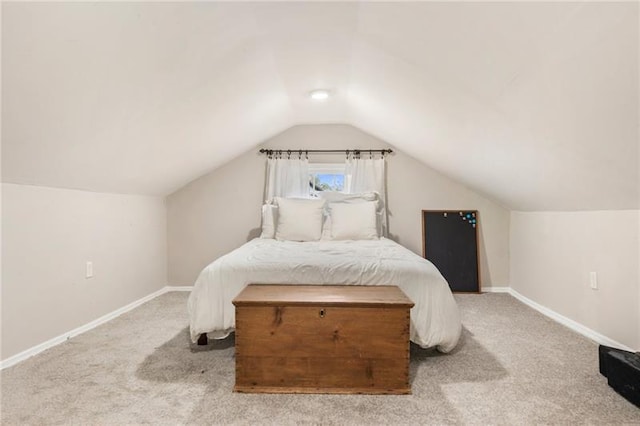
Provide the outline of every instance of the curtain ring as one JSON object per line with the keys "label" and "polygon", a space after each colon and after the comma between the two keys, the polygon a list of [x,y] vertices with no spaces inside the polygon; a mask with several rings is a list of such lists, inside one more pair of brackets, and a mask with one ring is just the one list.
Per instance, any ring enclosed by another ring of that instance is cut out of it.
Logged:
{"label": "curtain ring", "polygon": [[287,159],[290,159],[291,154],[291,150],[287,150]]}
{"label": "curtain ring", "polygon": [[371,159],[373,159],[373,154],[371,149],[369,150],[370,158]]}
{"label": "curtain ring", "polygon": [[308,150],[304,152],[306,153],[305,154],[306,159],[307,161],[309,157],[308,156]]}

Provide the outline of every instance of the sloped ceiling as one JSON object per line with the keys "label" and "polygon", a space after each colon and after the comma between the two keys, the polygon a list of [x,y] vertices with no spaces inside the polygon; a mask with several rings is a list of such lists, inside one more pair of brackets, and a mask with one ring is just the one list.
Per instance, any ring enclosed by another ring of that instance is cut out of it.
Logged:
{"label": "sloped ceiling", "polygon": [[[438,170],[518,211],[640,208],[638,3],[548,2],[452,3],[2,3],[2,179],[8,182],[114,192],[165,195],[293,125],[311,123],[349,123],[384,140]],[[329,88],[334,95],[328,102],[312,102],[306,95],[314,88]]]}

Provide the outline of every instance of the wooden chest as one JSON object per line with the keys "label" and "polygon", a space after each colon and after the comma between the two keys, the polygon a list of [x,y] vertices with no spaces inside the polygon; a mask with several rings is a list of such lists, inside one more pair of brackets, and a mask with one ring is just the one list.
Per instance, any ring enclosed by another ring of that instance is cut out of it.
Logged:
{"label": "wooden chest", "polygon": [[410,394],[409,377],[409,342],[410,310],[414,303],[396,286],[322,286],[300,285],[248,285],[233,301],[236,308],[236,384],[234,390],[238,392]]}

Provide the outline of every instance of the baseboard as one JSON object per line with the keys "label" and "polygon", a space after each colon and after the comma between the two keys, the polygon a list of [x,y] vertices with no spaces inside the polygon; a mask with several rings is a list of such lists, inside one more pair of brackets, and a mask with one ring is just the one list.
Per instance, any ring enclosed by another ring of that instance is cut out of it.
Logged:
{"label": "baseboard", "polygon": [[111,320],[151,300],[161,295],[171,291],[191,291],[193,286],[166,286],[127,305],[100,317],[86,324],[44,342],[1,361],[0,362],[0,370],[10,367],[18,363],[50,348],[66,341],[73,337],[77,336]]}
{"label": "baseboard", "polygon": [[187,291],[189,292],[193,290],[193,286],[167,286],[163,289],[165,289],[165,292],[178,291]]}
{"label": "baseboard", "polygon": [[510,287],[482,287],[481,290],[484,293],[510,293]]}
{"label": "baseboard", "polygon": [[613,347],[632,352],[634,352],[634,350],[587,327],[546,307],[524,296],[512,288],[507,288],[509,289],[508,293],[523,303],[559,323],[584,336],[600,344]]}
{"label": "baseboard", "polygon": [[591,329],[548,308],[524,296],[510,287],[482,287],[482,293],[508,293],[523,303],[559,323],[584,336],[600,344],[617,348],[628,351],[634,352],[634,350]]}

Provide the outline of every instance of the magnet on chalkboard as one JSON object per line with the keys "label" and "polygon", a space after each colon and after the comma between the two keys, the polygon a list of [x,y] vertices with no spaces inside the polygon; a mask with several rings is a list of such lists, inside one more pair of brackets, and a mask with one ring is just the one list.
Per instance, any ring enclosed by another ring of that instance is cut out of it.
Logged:
{"label": "magnet on chalkboard", "polygon": [[447,213],[445,211],[443,214],[444,217],[447,217]]}
{"label": "magnet on chalkboard", "polygon": [[475,223],[471,225],[474,227],[475,228],[476,227]]}
{"label": "magnet on chalkboard", "polygon": [[459,215],[461,216],[464,214],[461,212],[459,212]]}

